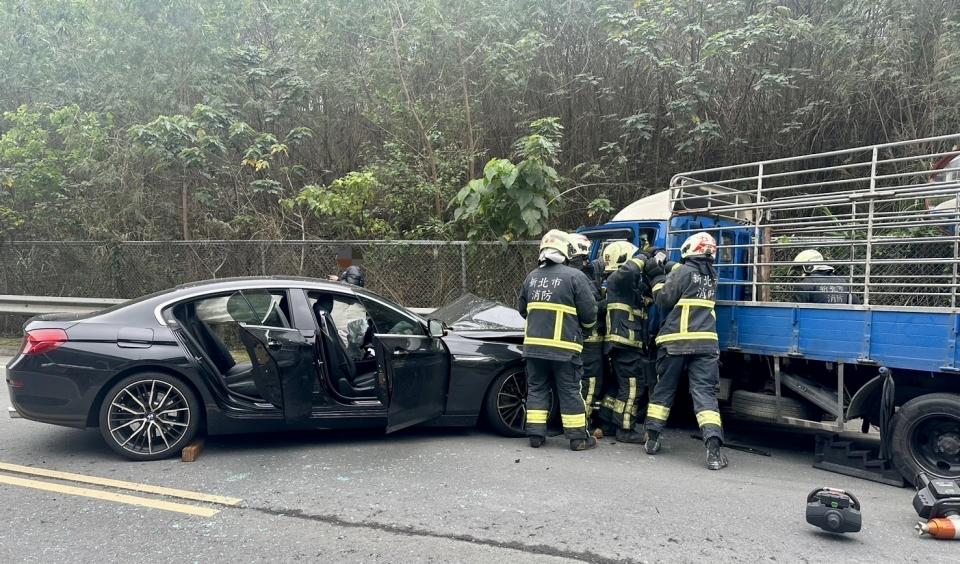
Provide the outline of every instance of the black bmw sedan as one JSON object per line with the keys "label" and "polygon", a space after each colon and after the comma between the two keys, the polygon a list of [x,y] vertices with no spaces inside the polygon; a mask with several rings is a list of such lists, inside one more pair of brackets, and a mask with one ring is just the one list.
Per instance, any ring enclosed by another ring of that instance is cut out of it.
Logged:
{"label": "black bmw sedan", "polygon": [[525,384],[521,356],[523,321],[515,310],[468,295],[434,313],[429,320],[372,293],[353,286],[307,278],[237,278],[195,283],[160,292],[91,314],[55,314],[38,316],[25,323],[22,351],[7,365],[7,381],[13,406],[23,418],[70,427],[97,427],[111,449],[132,460],[154,460],[175,454],[198,435],[294,429],[382,428],[389,432],[413,425],[472,426],[483,418],[499,433],[512,437],[523,433]]}

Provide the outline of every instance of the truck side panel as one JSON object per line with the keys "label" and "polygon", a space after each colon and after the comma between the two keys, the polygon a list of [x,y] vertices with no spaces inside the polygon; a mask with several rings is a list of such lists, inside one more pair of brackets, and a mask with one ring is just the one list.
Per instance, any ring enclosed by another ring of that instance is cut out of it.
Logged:
{"label": "truck side panel", "polygon": [[956,345],[957,333],[957,316],[951,313],[931,311],[911,312],[874,307],[873,309],[823,306],[807,304],[764,304],[738,302],[717,304],[718,332],[722,349],[754,354],[784,356],[800,356],[811,360],[882,365],[894,369],[906,369],[927,372],[955,372],[960,364]]}

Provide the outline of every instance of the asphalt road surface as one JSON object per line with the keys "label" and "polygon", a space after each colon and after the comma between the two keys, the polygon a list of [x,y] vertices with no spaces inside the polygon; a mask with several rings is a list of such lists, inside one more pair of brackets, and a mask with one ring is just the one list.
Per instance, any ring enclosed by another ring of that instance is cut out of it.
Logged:
{"label": "asphalt road surface", "polygon": [[[168,461],[137,463],[120,460],[103,444],[96,430],[79,431],[4,416],[0,421],[0,503],[7,521],[0,529],[0,562],[67,562],[161,560],[190,562],[243,561],[457,562],[678,562],[711,560],[724,562],[945,561],[957,558],[958,544],[916,537],[910,491],[812,469],[812,438],[783,433],[758,436],[739,433],[740,441],[771,450],[771,458],[729,451],[730,467],[718,473],[704,469],[702,444],[690,438],[690,429],[670,429],[662,453],[650,458],[637,447],[604,440],[597,450],[574,454],[558,436],[536,451],[522,439],[504,439],[481,430],[412,430],[388,436],[375,433],[294,433],[210,438],[197,462]],[[833,537],[804,523],[805,496],[823,484],[852,490],[863,502],[863,532]],[[143,491],[145,484],[187,491]],[[0,404],[5,412],[9,396],[2,386]]]}

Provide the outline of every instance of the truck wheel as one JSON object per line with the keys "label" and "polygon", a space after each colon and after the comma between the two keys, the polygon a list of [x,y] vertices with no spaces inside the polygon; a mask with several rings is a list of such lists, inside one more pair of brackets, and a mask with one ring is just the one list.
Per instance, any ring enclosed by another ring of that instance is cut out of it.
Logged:
{"label": "truck wheel", "polygon": [[[731,410],[734,415],[776,421],[776,395],[757,393],[741,390],[737,390],[732,393]],[[786,417],[818,420],[819,416],[816,409],[809,407],[801,401],[792,398],[781,396],[781,414]]]}
{"label": "truck wheel", "polygon": [[913,483],[919,473],[924,472],[936,478],[960,479],[960,395],[945,393],[933,393],[914,398],[903,405],[893,417],[891,447],[894,466],[909,483]]}

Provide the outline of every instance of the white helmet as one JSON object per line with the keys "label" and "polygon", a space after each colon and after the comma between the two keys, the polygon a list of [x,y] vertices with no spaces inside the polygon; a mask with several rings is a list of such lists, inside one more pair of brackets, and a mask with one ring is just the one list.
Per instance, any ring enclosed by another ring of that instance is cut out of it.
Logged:
{"label": "white helmet", "polygon": [[603,251],[603,256],[606,273],[615,271],[628,260],[633,257],[638,250],[636,246],[629,242],[620,240],[612,242],[605,247]]}
{"label": "white helmet", "polygon": [[825,264],[825,260],[822,254],[815,249],[806,249],[797,254],[792,261],[798,266],[802,266],[803,270],[808,274],[819,271],[822,272],[831,272],[834,270],[832,266]]}
{"label": "white helmet", "polygon": [[692,235],[686,239],[680,248],[682,258],[701,257],[713,258],[716,254],[717,244],[713,236],[706,232],[699,232]]}
{"label": "white helmet", "polygon": [[560,230],[552,229],[545,234],[541,240],[539,249],[540,251],[539,262],[543,262],[547,261],[557,263],[564,263],[571,257],[571,247],[568,234]]}
{"label": "white helmet", "polygon": [[591,248],[591,241],[584,235],[580,233],[569,233],[569,239],[572,249],[572,254],[571,258],[578,257],[585,257],[589,256]]}

